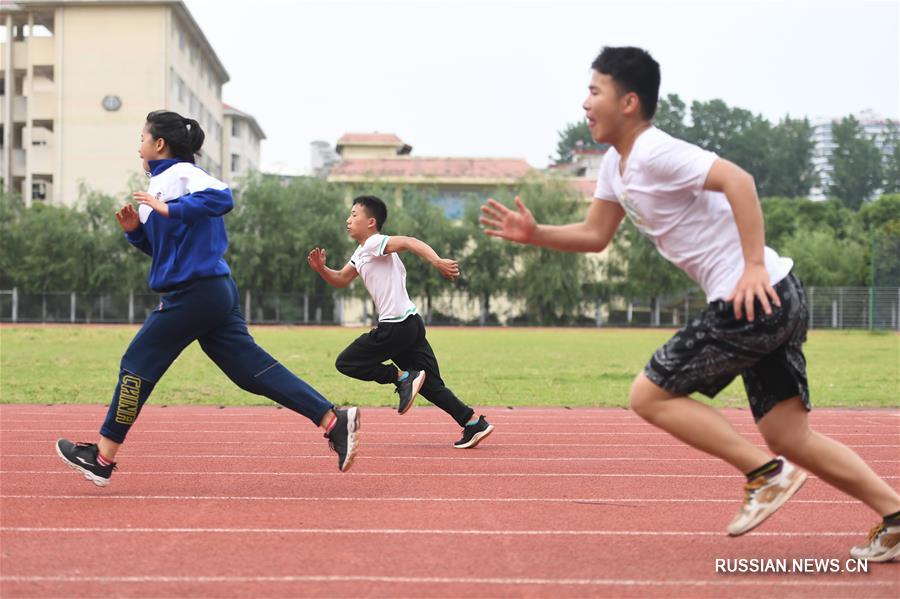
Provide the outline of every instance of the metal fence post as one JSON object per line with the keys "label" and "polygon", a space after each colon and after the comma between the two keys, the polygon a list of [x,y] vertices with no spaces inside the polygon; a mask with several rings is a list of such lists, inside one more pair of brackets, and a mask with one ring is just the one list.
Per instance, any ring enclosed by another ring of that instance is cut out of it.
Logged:
{"label": "metal fence post", "polygon": [[838,294],[839,298],[837,315],[838,313],[838,328],[843,329],[843,288],[839,288]]}
{"label": "metal fence post", "polygon": [[809,321],[809,329],[813,329],[814,325],[815,318],[814,305],[814,298],[815,288],[811,287],[809,290],[809,312],[810,316]]}
{"label": "metal fence post", "polygon": [[18,318],[18,290],[15,286],[12,291],[12,308],[11,319],[13,323],[17,322]]}
{"label": "metal fence post", "polygon": [[309,324],[309,298],[308,294],[304,294],[303,300],[303,304],[304,324]]}
{"label": "metal fence post", "polygon": [[70,296],[70,322],[75,324],[76,320],[76,293],[71,291]]}
{"label": "metal fence post", "polygon": [[129,324],[133,324],[134,320],[134,295],[133,291],[129,291],[128,300],[128,320]]}
{"label": "metal fence post", "polygon": [[627,307],[627,322],[630,326],[632,322],[633,310],[633,302],[629,301]]}
{"label": "metal fence post", "polygon": [[251,320],[251,295],[249,289],[245,293],[245,306],[244,310],[245,314],[245,319],[248,324]]}

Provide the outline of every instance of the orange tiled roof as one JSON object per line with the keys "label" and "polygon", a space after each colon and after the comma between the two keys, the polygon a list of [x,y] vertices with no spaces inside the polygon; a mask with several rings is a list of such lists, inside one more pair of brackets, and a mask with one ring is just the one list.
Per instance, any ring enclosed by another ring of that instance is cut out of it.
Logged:
{"label": "orange tiled roof", "polygon": [[336,145],[363,144],[389,144],[404,145],[404,142],[396,135],[392,133],[376,133],[346,133],[341,136]]}
{"label": "orange tiled roof", "polygon": [[377,159],[348,159],[331,170],[331,177],[339,177],[405,178],[421,177],[444,178],[517,179],[535,171],[524,159],[508,158],[443,158],[421,157],[400,157]]}

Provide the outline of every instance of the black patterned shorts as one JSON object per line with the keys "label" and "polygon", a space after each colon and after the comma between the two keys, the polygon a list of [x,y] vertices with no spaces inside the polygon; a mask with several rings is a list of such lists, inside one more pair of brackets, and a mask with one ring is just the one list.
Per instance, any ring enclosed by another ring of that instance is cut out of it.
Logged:
{"label": "black patterned shorts", "polygon": [[781,307],[772,306],[772,314],[766,316],[757,300],[755,304],[755,322],[735,318],[732,304],[721,300],[710,303],[706,309],[657,350],[643,371],[652,382],[668,391],[680,395],[688,395],[697,391],[712,398],[733,381],[736,376],[741,374],[754,418],[757,422],[779,402],[799,395],[807,410],[811,409],[802,344],[806,341],[809,315],[802,284],[792,273],[773,287],[781,300]]}

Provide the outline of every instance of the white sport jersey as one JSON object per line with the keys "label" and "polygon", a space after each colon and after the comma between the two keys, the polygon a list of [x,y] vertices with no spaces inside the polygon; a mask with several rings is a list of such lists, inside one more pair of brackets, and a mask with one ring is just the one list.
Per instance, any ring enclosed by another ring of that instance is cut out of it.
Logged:
{"label": "white sport jersey", "polygon": [[399,322],[416,313],[416,306],[411,302],[406,289],[406,269],[397,253],[384,254],[384,249],[390,237],[379,233],[373,235],[357,248],[350,259],[349,264],[357,270],[376,306],[379,322]]}
{"label": "white sport jersey", "polygon": [[[717,155],[651,127],[640,134],[634,143],[624,171],[620,175],[620,154],[611,147],[602,160],[595,195],[596,200],[618,202],[639,230],[653,242],[662,256],[683,270],[702,287],[710,302],[729,296],[743,273],[744,263],[741,241],[730,204],[724,194],[703,189],[709,171]],[[769,247],[764,247],[764,259],[772,286],[782,280],[791,270],[794,261],[779,255]]]}

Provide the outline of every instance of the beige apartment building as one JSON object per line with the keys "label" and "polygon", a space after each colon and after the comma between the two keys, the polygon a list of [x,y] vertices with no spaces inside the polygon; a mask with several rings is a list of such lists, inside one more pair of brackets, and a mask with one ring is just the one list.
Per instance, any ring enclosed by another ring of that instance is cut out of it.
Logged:
{"label": "beige apartment building", "polygon": [[[72,205],[78,201],[80,184],[111,194],[126,192],[130,179],[143,175],[137,154],[141,127],[148,112],[165,107],[197,120],[207,135],[198,165],[218,177],[225,177],[232,153],[223,154],[226,135],[222,88],[230,76],[182,0],[1,0],[0,7],[0,174],[5,190],[21,193],[27,204],[38,201]],[[258,164],[258,143],[252,160]]]}
{"label": "beige apartment building", "polygon": [[233,183],[245,177],[249,174],[260,170],[260,143],[266,136],[254,117],[227,104],[224,104],[224,134],[222,142],[222,172],[223,180]]}

